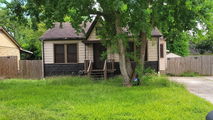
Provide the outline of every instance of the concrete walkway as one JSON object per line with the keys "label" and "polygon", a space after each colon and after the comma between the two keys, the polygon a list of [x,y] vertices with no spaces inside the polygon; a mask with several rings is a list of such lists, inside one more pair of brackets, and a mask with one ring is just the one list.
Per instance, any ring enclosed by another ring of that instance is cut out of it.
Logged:
{"label": "concrete walkway", "polygon": [[209,101],[212,103],[213,103],[213,76],[209,76],[211,77],[170,77],[170,80],[180,83],[185,85],[188,90],[192,93]]}

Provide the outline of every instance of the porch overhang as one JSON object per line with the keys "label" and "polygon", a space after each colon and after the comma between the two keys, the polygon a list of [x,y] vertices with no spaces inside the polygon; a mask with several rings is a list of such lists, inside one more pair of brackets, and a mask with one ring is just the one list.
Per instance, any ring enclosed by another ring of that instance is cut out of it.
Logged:
{"label": "porch overhang", "polygon": [[86,44],[87,44],[100,43],[102,41],[98,40],[91,40],[87,41],[89,40],[83,40],[85,41],[81,41]]}

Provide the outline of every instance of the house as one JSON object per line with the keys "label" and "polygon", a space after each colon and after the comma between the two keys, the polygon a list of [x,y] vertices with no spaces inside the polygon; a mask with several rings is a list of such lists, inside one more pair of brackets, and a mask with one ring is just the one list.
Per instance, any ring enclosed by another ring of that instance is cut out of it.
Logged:
{"label": "house", "polygon": [[32,52],[25,50],[22,48],[21,47],[13,37],[2,27],[0,27],[0,57],[11,56],[17,56],[17,60],[20,60],[20,54],[21,52],[26,53],[32,54]]}
{"label": "house", "polygon": [[178,55],[173,53],[167,53],[167,59],[174,58],[179,58],[182,57]]}
{"label": "house", "polygon": [[[45,76],[62,75],[80,74],[83,70],[85,72],[94,71],[98,71],[98,70],[102,71],[107,65],[105,60],[101,59],[101,54],[105,51],[109,50],[111,48],[106,48],[102,45],[98,36],[98,31],[100,27],[97,20],[86,24],[84,30],[86,34],[80,33],[77,34],[75,30],[70,23],[66,22],[62,23],[55,23],[53,28],[46,31],[40,39],[43,44],[43,63]],[[166,68],[166,42],[162,35],[157,28],[152,30],[152,40],[148,41],[147,46],[145,68],[150,67],[154,69],[158,72],[163,72]],[[115,73],[119,73],[119,58],[118,54],[114,53],[115,54],[108,54],[107,59],[113,61],[112,67]],[[130,42],[130,47],[132,51],[136,49],[135,43]]]}

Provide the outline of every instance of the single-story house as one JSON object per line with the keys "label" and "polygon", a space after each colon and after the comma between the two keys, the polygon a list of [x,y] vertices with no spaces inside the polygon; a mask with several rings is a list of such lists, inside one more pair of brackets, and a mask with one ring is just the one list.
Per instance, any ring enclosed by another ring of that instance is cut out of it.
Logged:
{"label": "single-story house", "polygon": [[21,47],[13,37],[2,27],[0,27],[0,57],[13,56],[17,56],[17,60],[20,60],[20,53],[22,52],[32,54],[32,52],[25,50],[22,48]]}
{"label": "single-story house", "polygon": [[[92,67],[91,71],[103,70],[104,68],[105,60],[101,59],[103,52],[108,50],[111,48],[106,48],[101,44],[101,40],[98,36],[100,26],[98,26],[98,20],[96,19],[93,21],[87,23],[85,29],[84,27],[85,34],[81,33],[77,33],[70,23],[66,22],[62,23],[55,23],[53,27],[45,32],[40,39],[43,44],[43,58],[44,74],[45,76],[66,75],[77,74],[87,70],[85,65],[85,61],[90,61]],[[164,72],[166,68],[166,42],[159,30],[156,28],[152,30],[152,40],[149,40],[147,44],[146,54],[146,58],[145,67],[150,67],[154,69],[158,72]],[[107,55],[107,59],[114,60],[113,67],[115,68],[115,72],[119,74],[119,55],[116,53],[111,53]],[[130,42],[129,44],[132,51],[136,50],[136,46],[134,42]]]}

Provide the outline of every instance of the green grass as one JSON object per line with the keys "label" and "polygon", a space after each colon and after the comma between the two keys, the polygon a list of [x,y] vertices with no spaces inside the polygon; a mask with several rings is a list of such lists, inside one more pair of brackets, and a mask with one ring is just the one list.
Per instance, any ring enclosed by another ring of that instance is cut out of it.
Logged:
{"label": "green grass", "polygon": [[93,119],[100,120],[104,119],[115,120],[126,120],[124,119],[133,120],[204,120],[207,113],[213,109],[213,105],[206,101],[189,93],[182,85],[170,82],[164,77],[150,77],[145,77],[145,82],[143,82],[143,86],[138,86],[127,88],[122,86],[122,79],[118,77],[106,81],[102,80],[98,81],[94,81],[83,77],[67,77],[49,78],[46,80],[20,80],[16,79],[10,80],[5,80],[0,82],[0,120],[88,120],[86,119],[95,120]]}
{"label": "green grass", "polygon": [[183,73],[179,76],[184,77],[195,77],[202,76],[198,73],[194,72],[187,72]]}
{"label": "green grass", "polygon": [[195,77],[204,76],[200,74],[195,72],[185,72],[179,75],[167,74],[169,76],[173,76],[186,77]]}

